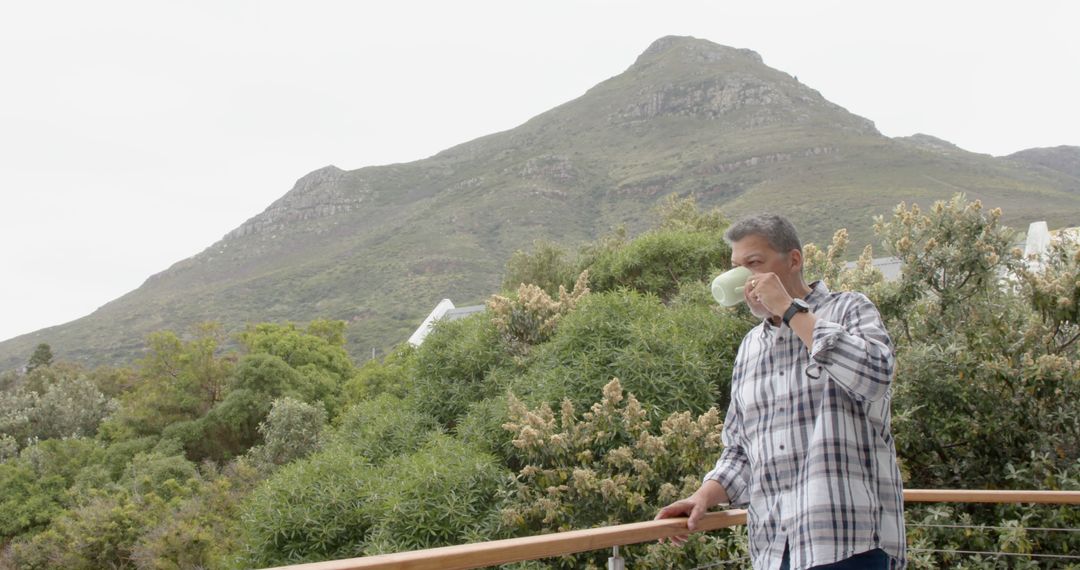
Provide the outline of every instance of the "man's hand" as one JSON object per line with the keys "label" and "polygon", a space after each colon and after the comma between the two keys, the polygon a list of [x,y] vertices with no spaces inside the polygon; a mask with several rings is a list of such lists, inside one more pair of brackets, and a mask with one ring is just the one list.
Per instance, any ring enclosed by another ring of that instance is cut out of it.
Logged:
{"label": "man's hand", "polygon": [[759,315],[763,312],[775,317],[781,317],[792,303],[792,298],[776,274],[771,272],[751,275],[747,280],[744,294],[746,301],[755,315]]}
{"label": "man's hand", "polygon": [[[707,511],[709,507],[705,504],[705,500],[696,496],[696,494],[688,498],[677,501],[661,509],[654,519],[655,520],[685,516],[689,517],[687,523],[688,530],[694,531],[698,522]],[[680,546],[684,544],[690,535],[676,535],[669,539],[672,543]]]}

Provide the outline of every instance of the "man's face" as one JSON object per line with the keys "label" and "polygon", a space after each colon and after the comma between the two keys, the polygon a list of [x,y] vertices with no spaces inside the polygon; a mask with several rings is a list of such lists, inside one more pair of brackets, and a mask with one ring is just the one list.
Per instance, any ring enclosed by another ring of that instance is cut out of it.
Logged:
{"label": "man's face", "polygon": [[[775,273],[789,294],[797,290],[798,285],[801,281],[801,255],[797,251],[782,253],[773,249],[765,237],[751,234],[732,244],[732,266],[744,266],[754,274]],[[746,300],[752,314],[758,318],[769,318],[774,315],[760,303],[747,296]]]}
{"label": "man's face", "polygon": [[778,252],[773,249],[765,237],[751,234],[732,244],[732,265],[745,267],[755,274],[774,272],[786,286],[793,273],[798,273],[798,266],[794,267],[791,252]]}

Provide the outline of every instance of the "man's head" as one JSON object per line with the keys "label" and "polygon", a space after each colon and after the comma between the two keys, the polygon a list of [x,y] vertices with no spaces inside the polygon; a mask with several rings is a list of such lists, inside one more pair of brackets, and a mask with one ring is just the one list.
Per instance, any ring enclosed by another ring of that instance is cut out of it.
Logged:
{"label": "man's head", "polygon": [[793,224],[786,218],[779,215],[764,213],[744,217],[736,221],[725,231],[724,238],[731,246],[747,237],[753,235],[763,237],[774,251],[781,253],[787,253],[794,250],[802,251],[801,244]]}
{"label": "man's head", "polygon": [[731,225],[724,234],[724,238],[732,248],[732,266],[744,266],[756,274],[774,272],[792,296],[799,296],[807,288],[802,277],[803,262],[801,244],[795,229],[791,222],[782,216],[771,214],[758,214],[740,219]]}

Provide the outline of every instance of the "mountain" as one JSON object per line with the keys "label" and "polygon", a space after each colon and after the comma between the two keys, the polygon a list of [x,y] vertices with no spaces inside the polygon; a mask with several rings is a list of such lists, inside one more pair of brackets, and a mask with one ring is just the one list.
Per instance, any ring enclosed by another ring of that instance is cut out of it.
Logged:
{"label": "mountain", "polygon": [[1016,161],[1047,168],[1080,179],[1080,146],[1064,146],[1026,149],[1005,157]]}
{"label": "mountain", "polygon": [[37,343],[48,342],[58,357],[95,363],[125,361],[140,354],[147,333],[165,328],[180,331],[199,321],[214,320],[235,331],[248,322],[333,318],[349,322],[349,347],[357,357],[402,341],[442,297],[459,303],[478,303],[497,289],[503,265],[513,251],[544,237],[573,247],[624,223],[633,232],[645,227],[656,202],[670,193],[695,194],[703,207],[720,206],[731,216],[764,208],[786,213],[799,225],[805,241],[825,242],[838,227],[851,229],[853,244],[871,242],[872,215],[888,213],[901,199],[926,204],[961,191],[1005,210],[1006,221],[1025,228],[1029,220],[1044,219],[1055,227],[1080,217],[1080,178],[1071,170],[972,153],[926,135],[893,139],[881,135],[870,120],[851,114],[788,74],[765,65],[757,53],[687,37],[661,37],[624,72],[600,83],[578,98],[543,113],[513,129],[469,141],[419,161],[345,171],[330,165],[300,178],[288,193],[202,252],[150,277],[142,286],[81,319],[0,343],[0,370],[22,365]]}

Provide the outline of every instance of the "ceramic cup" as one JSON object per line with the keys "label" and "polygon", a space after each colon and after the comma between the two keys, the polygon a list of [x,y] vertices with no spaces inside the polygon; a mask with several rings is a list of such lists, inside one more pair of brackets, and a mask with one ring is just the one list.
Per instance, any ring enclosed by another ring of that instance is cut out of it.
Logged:
{"label": "ceramic cup", "polygon": [[732,307],[744,301],[743,293],[746,281],[752,273],[749,269],[739,266],[725,272],[716,277],[713,281],[711,287],[712,295],[718,303],[726,307]]}

